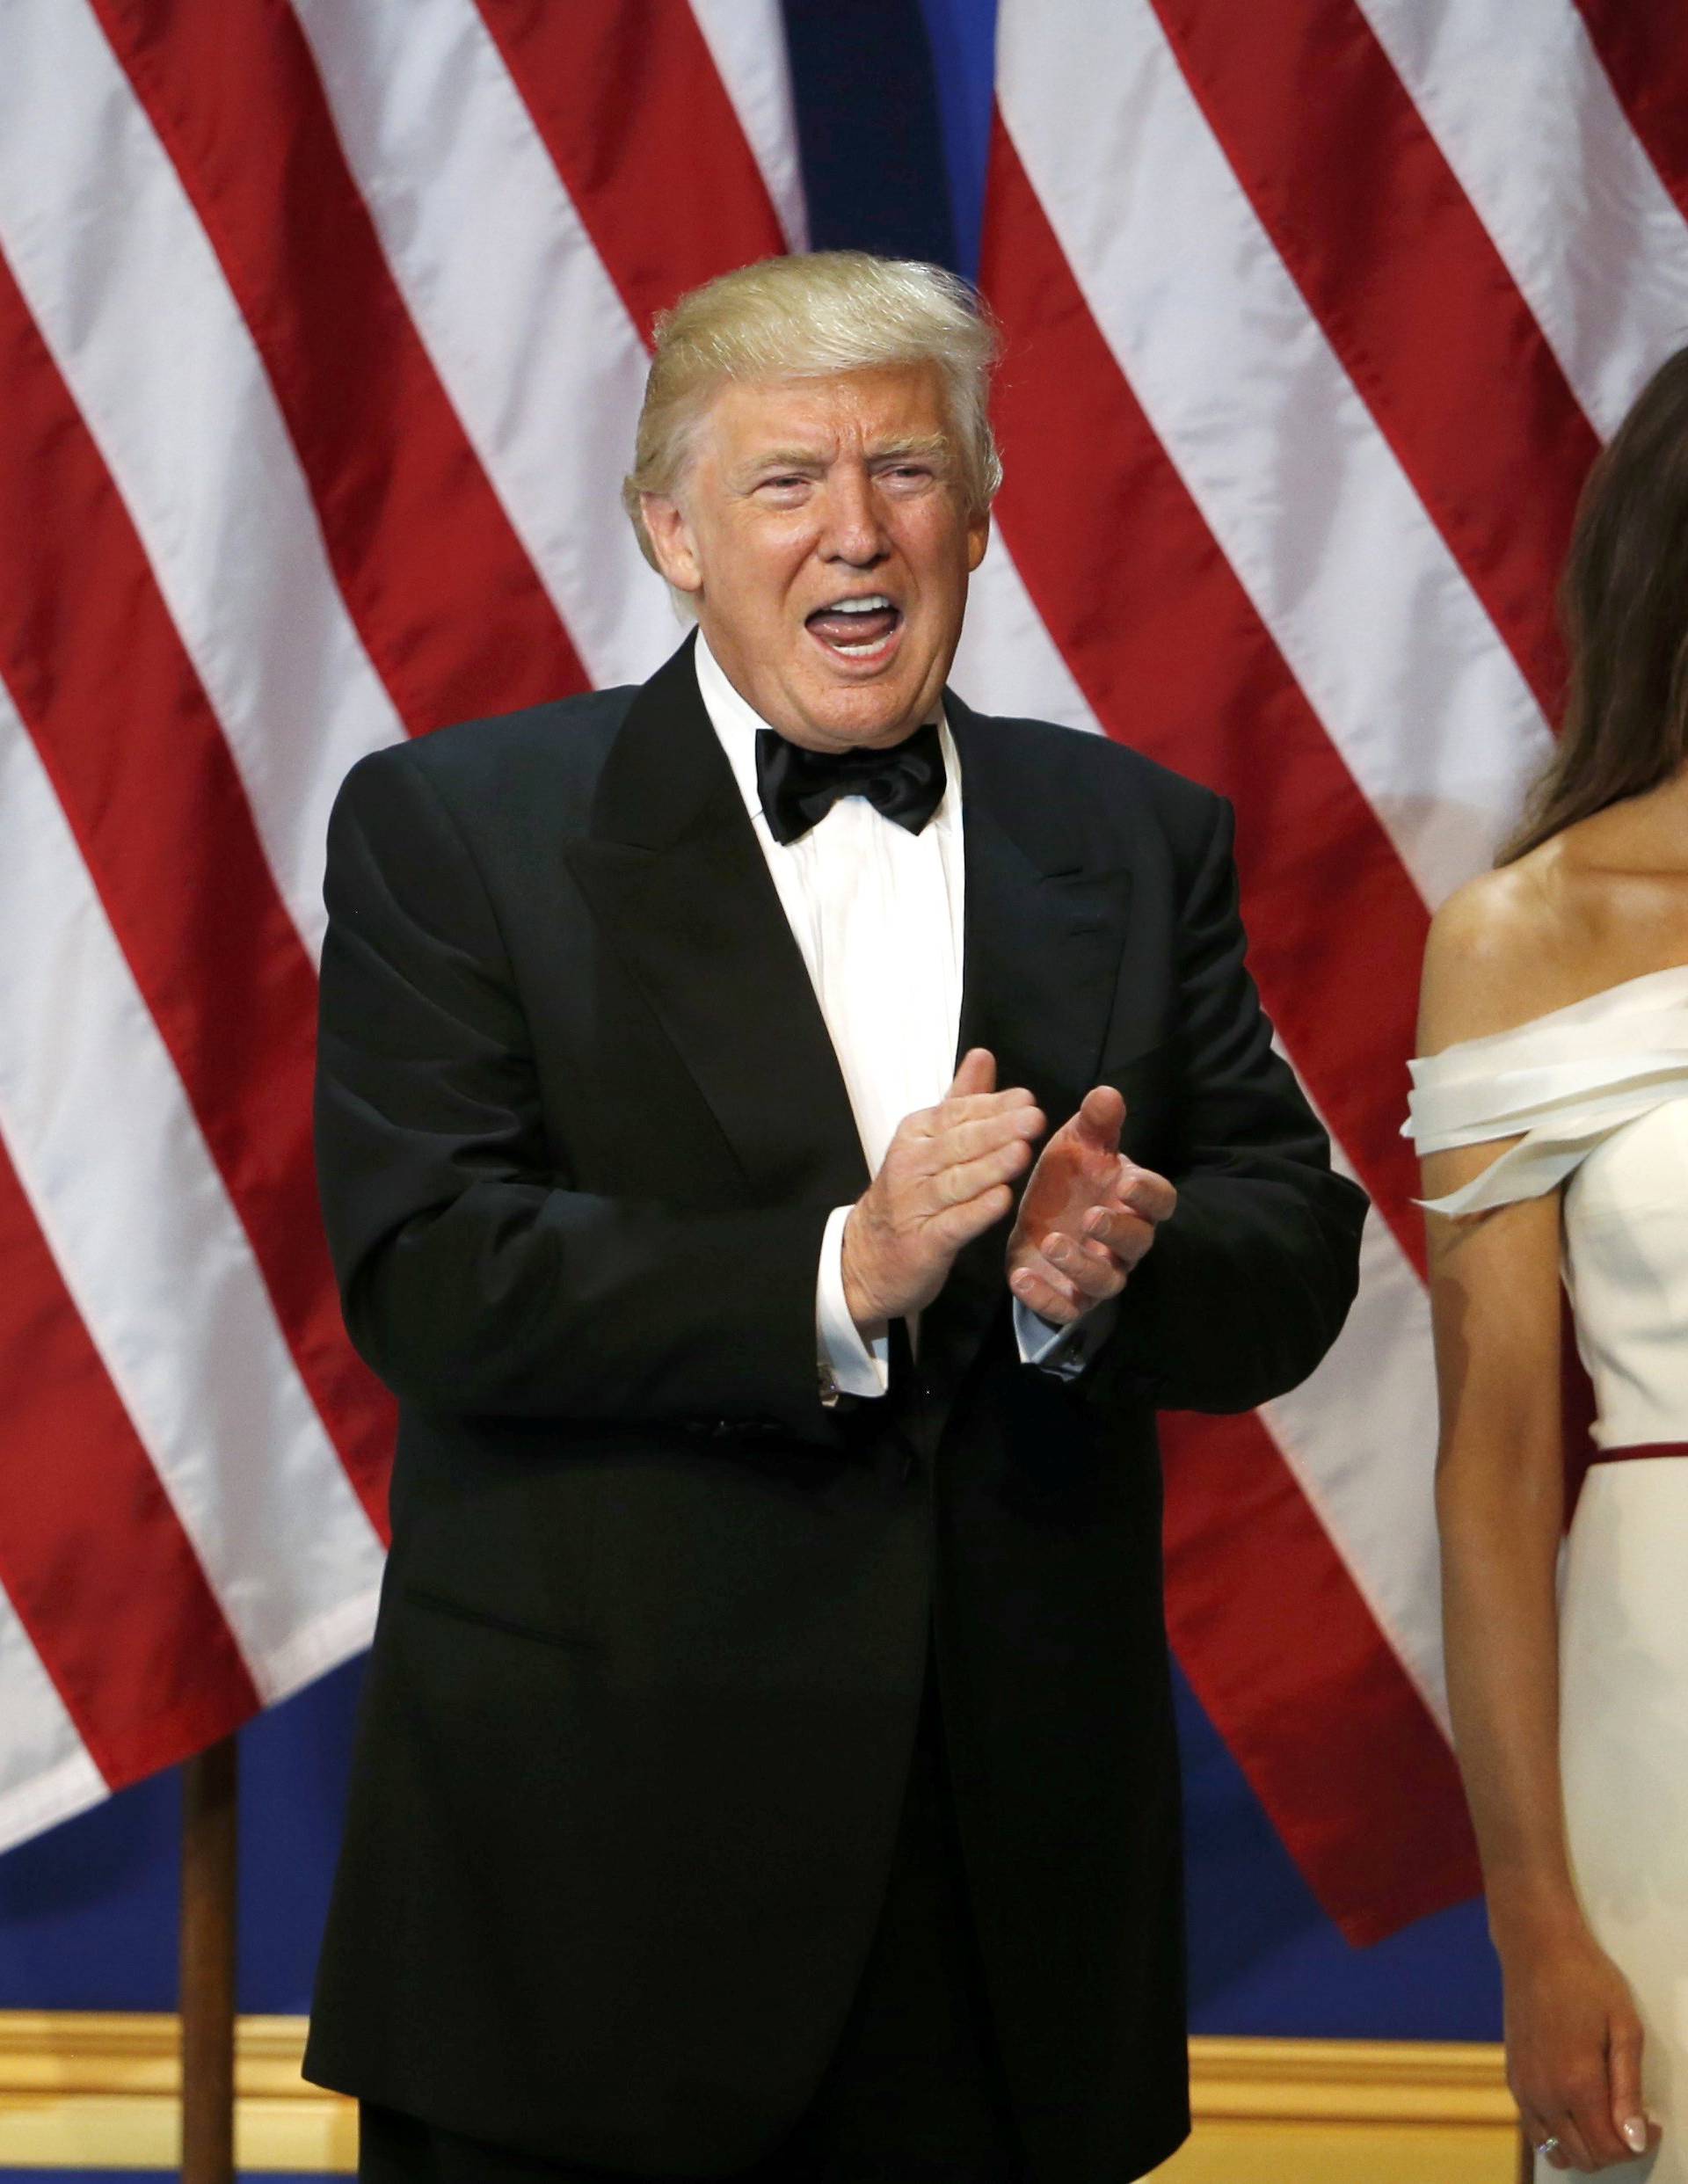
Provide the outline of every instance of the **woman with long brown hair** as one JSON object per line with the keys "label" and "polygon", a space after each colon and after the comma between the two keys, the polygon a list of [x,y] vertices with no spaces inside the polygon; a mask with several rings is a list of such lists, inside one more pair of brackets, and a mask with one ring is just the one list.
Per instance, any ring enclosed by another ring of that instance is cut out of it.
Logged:
{"label": "woman with long brown hair", "polygon": [[[1595,468],[1580,511],[1563,593],[1573,669],[1561,746],[1500,864],[1451,899],[1436,917],[1426,961],[1411,1128],[1423,1160],[1442,1416],[1437,1480],[1451,1706],[1503,1975],[1510,2078],[1544,2174],[1568,2168],[1664,2184],[1688,2184],[1688,351],[1661,368]],[[1595,1455],[1561,1556],[1566,1505],[1561,1409],[1561,1278],[1597,1400]]]}

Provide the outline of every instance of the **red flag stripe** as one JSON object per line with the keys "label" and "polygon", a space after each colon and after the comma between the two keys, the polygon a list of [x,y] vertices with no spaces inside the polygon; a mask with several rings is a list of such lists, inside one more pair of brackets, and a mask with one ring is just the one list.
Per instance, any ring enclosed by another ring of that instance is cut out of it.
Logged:
{"label": "red flag stripe", "polygon": [[1457,1768],[1451,1751],[1257,1416],[1162,1418],[1168,1627],[1180,1661],[1203,1707],[1236,1758],[1320,1903],[1357,1947],[1480,1891],[1481,1877]]}
{"label": "red flag stripe", "polygon": [[736,266],[783,252],[784,242],[774,205],[688,0],[575,0],[564,10],[534,0],[477,0],[477,6],[575,207],[641,335],[648,342],[654,317],[688,289]]}
{"label": "red flag stripe", "polygon": [[258,345],[317,505],[334,572],[369,654],[411,732],[586,688],[587,681],[566,631],[484,473],[408,316],[340,146],[314,62],[295,15],[272,0],[91,0],[110,41],[177,169]]}
{"label": "red flag stripe", "polygon": [[[316,986],[313,969],[277,892],[224,739],[164,603],[126,510],[4,261],[0,258],[0,375],[9,396],[0,417],[0,586],[11,610],[0,623],[0,668],[60,800],[117,938],[182,1080],[200,1129],[253,1249],[293,1357],[372,1519],[384,1530],[384,1476],[391,1432],[389,1404],[346,1343],[316,1205],[309,1125]],[[215,892],[193,880],[207,869],[216,873]]]}
{"label": "red flag stripe", "polygon": [[[1423,1224],[1412,1203],[1417,1171],[1397,1127],[1387,1088],[1406,1088],[1419,964],[1428,922],[1422,901],[1192,502],[1101,338],[1000,120],[994,139],[981,281],[1008,335],[995,408],[1008,468],[998,517],[1023,581],[1094,712],[1110,733],[1230,795],[1241,812],[1238,856],[1249,914],[1254,970],[1273,1019],[1312,1094],[1411,1262],[1423,1270]],[[1132,539],[1133,552],[1111,566],[1106,613],[1093,610],[1099,541]]]}
{"label": "red flag stripe", "polygon": [[[1018,568],[1094,710],[1110,732],[1233,794],[1244,813],[1239,849],[1260,984],[1291,1053],[1410,1256],[1422,1269],[1422,1225],[1408,1202],[1416,1180],[1377,1089],[1406,1076],[1423,906],[1147,426],[1095,328],[1009,141],[999,125],[993,154],[983,280],[1009,339],[997,404],[1009,477],[998,507]],[[1260,1419],[1172,1421],[1167,1444],[1168,1620],[1185,1671],[1320,1899],[1353,1939],[1364,1939],[1472,1893],[1477,1872],[1455,1768],[1440,1733]],[[1138,542],[1112,586],[1105,618],[1069,606],[1093,596],[1095,538],[1118,534]],[[1289,1621],[1308,1607],[1262,1673],[1260,1629]],[[1394,1787],[1416,1768],[1427,1787],[1408,1822]],[[1306,1701],[1309,1654],[1322,1665],[1327,1699]],[[1034,389],[1063,388],[1059,415]],[[1075,505],[1093,512],[1085,528],[1061,518]]]}
{"label": "red flag stripe", "polygon": [[1677,0],[1575,0],[1601,62],[1633,129],[1677,206],[1688,215],[1688,44],[1684,40],[1683,16]]}
{"label": "red flag stripe", "polygon": [[256,1712],[259,1697],[198,1560],[62,1283],[3,1145],[0,1148],[0,1408],[15,1454],[0,1467],[0,1581],[98,1770],[113,1788],[205,1746]]}
{"label": "red flag stripe", "polygon": [[[1562,695],[1564,658],[1552,605],[1582,483],[1599,441],[1510,273],[1354,0],[1267,0],[1223,14],[1201,0],[1152,0],[1188,82],[1277,250],[1547,716],[1555,717]],[[1469,397],[1473,382],[1490,389],[1481,434],[1471,431]],[[1305,125],[1315,99],[1320,127]]]}

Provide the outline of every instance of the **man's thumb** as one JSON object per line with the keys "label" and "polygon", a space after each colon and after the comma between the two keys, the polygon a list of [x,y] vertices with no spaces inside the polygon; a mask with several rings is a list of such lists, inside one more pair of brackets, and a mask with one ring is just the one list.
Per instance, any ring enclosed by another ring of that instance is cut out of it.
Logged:
{"label": "man's thumb", "polygon": [[1080,1118],[1085,1132],[1095,1144],[1108,1151],[1117,1151],[1126,1113],[1126,1102],[1115,1088],[1104,1085],[1094,1088],[1086,1095],[1080,1110]]}
{"label": "man's thumb", "polygon": [[975,1048],[968,1051],[962,1059],[946,1096],[954,1097],[988,1093],[995,1089],[996,1070],[994,1057],[987,1049]]}

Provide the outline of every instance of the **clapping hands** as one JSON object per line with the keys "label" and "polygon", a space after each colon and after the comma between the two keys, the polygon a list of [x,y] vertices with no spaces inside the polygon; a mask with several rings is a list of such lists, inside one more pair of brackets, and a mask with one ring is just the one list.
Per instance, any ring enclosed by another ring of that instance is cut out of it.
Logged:
{"label": "clapping hands", "polygon": [[888,1320],[922,1309],[940,1291],[959,1249],[1009,1212],[1014,1181],[1031,1168],[1007,1251],[1008,1277],[1014,1294],[1041,1317],[1063,1326],[1119,1292],[1176,1205],[1176,1191],[1166,1179],[1130,1161],[1118,1150],[1126,1103],[1117,1089],[1096,1087],[1034,1161],[1033,1147],[1047,1125],[1029,1089],[995,1090],[995,1058],[978,1048],[966,1054],[943,1101],[904,1119],[869,1189],[853,1210],[843,1236],[843,1272],[846,1299],[857,1327],[877,1332]]}

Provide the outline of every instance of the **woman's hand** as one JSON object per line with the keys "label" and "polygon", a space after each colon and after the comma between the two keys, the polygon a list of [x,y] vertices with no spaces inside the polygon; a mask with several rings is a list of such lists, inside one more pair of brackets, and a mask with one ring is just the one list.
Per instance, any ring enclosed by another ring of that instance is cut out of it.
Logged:
{"label": "woman's hand", "polygon": [[1633,2160],[1661,2136],[1645,2116],[1640,2086],[1643,2032],[1627,1984],[1581,1922],[1551,1941],[1502,1949],[1505,1977],[1505,2034],[1510,2085],[1532,2144],[1555,2138],[1558,2148],[1546,2158],[1551,2166],[1592,2173],[1613,2163]]}

